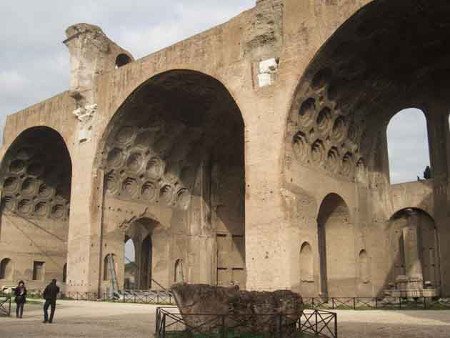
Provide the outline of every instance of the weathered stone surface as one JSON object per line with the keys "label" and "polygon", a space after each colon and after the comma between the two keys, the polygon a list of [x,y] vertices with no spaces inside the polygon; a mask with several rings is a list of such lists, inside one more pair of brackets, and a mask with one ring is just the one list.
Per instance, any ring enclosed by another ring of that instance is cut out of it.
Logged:
{"label": "weathered stone surface", "polygon": [[[249,332],[268,333],[275,332],[282,324],[286,332],[290,324],[300,317],[303,310],[303,303],[302,298],[299,294],[286,290],[282,290],[271,292],[242,291],[237,287],[218,287],[200,284],[176,284],[171,287],[178,307],[188,327],[197,328],[193,331],[208,333],[216,330],[218,325],[223,325],[229,329],[233,329],[237,332]],[[216,315],[227,315],[221,319],[213,320]]]}
{"label": "weathered stone surface", "polygon": [[[450,5],[448,1],[390,0],[327,0],[257,0],[254,7],[225,23],[136,61],[95,26],[81,23],[68,28],[66,42],[71,57],[71,84],[68,91],[7,117],[1,153],[2,211],[0,234],[0,259],[5,267],[4,285],[24,278],[33,288],[43,286],[50,278],[62,279],[67,261],[67,288],[73,291],[103,292],[110,283],[105,272],[105,257],[115,255],[119,285],[124,285],[124,241],[130,238],[138,248],[136,280],[139,287],[168,287],[175,281],[227,286],[237,284],[250,290],[292,289],[305,296],[378,296],[411,266],[423,275],[413,280],[445,295],[450,293],[450,246],[437,244],[450,242],[448,227],[450,150],[448,119]],[[390,185],[385,126],[399,109],[413,106],[424,110],[427,120],[433,179],[397,185]],[[45,262],[45,280],[33,280],[33,263]],[[53,129],[66,145],[68,156],[51,135],[38,133],[44,126]],[[404,228],[417,228],[417,241],[403,234]],[[414,210],[419,216],[415,221],[405,210]],[[34,155],[16,145],[34,148]],[[59,171],[49,168],[56,163]]]}

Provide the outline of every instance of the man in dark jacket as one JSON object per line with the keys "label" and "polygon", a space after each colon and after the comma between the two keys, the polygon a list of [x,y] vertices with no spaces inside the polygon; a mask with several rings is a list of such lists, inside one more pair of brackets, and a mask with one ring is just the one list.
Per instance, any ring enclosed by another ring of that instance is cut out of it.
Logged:
{"label": "man in dark jacket", "polygon": [[[44,309],[44,319],[43,323],[52,323],[56,306],[56,302],[57,296],[60,290],[58,286],[56,284],[56,279],[52,279],[51,283],[47,285],[45,289],[43,295],[44,300],[45,298]],[[48,316],[48,309],[50,305],[51,307],[50,319]]]}

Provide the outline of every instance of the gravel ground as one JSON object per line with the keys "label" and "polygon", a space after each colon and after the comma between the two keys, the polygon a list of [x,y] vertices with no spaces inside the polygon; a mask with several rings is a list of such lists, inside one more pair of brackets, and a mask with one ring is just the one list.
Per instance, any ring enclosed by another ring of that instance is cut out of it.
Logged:
{"label": "gravel ground", "polygon": [[338,331],[339,337],[345,338],[349,337],[383,337],[396,338],[398,337],[416,338],[434,337],[432,338],[450,337],[450,310],[418,310],[400,311],[384,310],[348,311],[341,310],[335,311],[338,315]]}
{"label": "gravel ground", "polygon": [[152,337],[154,330],[154,322],[156,306],[151,305],[131,304],[121,304],[97,302],[58,301],[53,324],[46,324],[42,323],[43,317],[42,304],[26,304],[23,318],[19,319],[15,318],[15,307],[14,305],[11,317],[0,317],[0,338],[21,337],[132,337]]}
{"label": "gravel ground", "polygon": [[[156,306],[150,305],[92,302],[58,301],[54,324],[42,324],[42,304],[26,304],[23,319],[0,317],[0,338],[19,337],[153,337]],[[338,310],[338,332],[340,338],[365,337],[401,337],[416,338],[431,337],[435,338],[450,337],[450,311],[444,310],[437,311],[427,310],[393,311],[383,310],[349,311]]]}

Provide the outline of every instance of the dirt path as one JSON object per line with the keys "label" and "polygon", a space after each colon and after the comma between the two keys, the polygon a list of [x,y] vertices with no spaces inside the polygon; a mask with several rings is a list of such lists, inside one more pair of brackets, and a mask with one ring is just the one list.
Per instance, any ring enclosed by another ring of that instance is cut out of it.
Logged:
{"label": "dirt path", "polygon": [[156,306],[151,305],[129,304],[121,304],[96,302],[58,301],[57,308],[53,324],[43,324],[42,304],[25,304],[24,318],[20,319],[15,319],[15,313],[9,318],[0,318],[0,337],[4,338],[23,337],[136,337],[152,337],[154,330],[154,322]]}
{"label": "dirt path", "polygon": [[387,337],[397,338],[399,337],[416,338],[434,337],[432,338],[450,337],[450,311],[446,310],[441,310],[437,311],[427,310],[394,311],[382,310],[352,311],[342,311],[335,311],[338,315],[338,330],[339,336],[343,338],[364,337]]}

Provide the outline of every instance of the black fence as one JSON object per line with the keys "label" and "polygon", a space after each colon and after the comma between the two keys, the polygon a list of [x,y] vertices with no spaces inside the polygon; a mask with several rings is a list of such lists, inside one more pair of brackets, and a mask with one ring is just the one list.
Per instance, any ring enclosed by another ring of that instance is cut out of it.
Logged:
{"label": "black fence", "polygon": [[418,297],[412,298],[390,297],[339,297],[334,297],[324,298],[316,297],[308,298],[304,297],[303,300],[306,307],[314,309],[350,309],[354,310],[377,309],[388,309],[392,310],[411,309],[450,309],[450,299],[444,298]]}
{"label": "black fence", "polygon": [[101,294],[84,292],[86,293],[72,292],[66,293],[60,297],[63,299],[83,301],[104,301],[126,303],[156,304],[167,305],[176,304],[173,296],[170,292],[166,291],[144,291],[130,290],[127,290],[112,294],[106,292]]}
{"label": "black fence", "polygon": [[10,294],[0,293],[0,316],[10,316],[11,312],[11,302],[12,302]]}
{"label": "black fence", "polygon": [[260,314],[242,315],[196,314],[181,315],[177,308],[157,308],[156,319],[155,337],[160,338],[174,338],[183,337],[198,338],[202,337],[215,338],[235,338],[239,337],[252,338],[282,338],[310,336],[337,338],[337,318],[336,314],[328,311],[318,310],[305,310],[300,317],[287,314]]}
{"label": "black fence", "polygon": [[[411,298],[389,297],[330,297],[326,298],[316,297],[302,297],[306,308],[327,310],[344,309],[360,310],[379,309],[401,310],[408,309],[450,309],[450,298],[437,298],[423,297]],[[173,295],[168,291],[148,291],[126,290],[115,294],[112,296],[107,292],[101,294],[85,292],[72,292],[61,295],[61,299],[91,301],[104,301],[126,303],[135,303],[165,305],[174,305],[175,301]]]}

